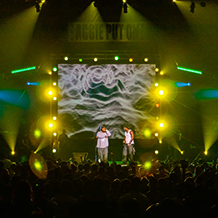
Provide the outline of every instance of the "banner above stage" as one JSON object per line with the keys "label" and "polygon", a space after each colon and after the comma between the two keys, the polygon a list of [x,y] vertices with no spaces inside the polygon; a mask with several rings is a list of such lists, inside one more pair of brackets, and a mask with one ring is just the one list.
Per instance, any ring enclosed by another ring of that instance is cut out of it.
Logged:
{"label": "banner above stage", "polygon": [[148,39],[148,35],[150,35],[151,31],[153,32],[154,30],[155,29],[151,30],[151,28],[148,24],[144,22],[130,23],[99,23],[79,22],[75,22],[73,23],[69,23],[68,30],[68,38],[69,42],[109,42],[107,41],[114,42],[140,42],[147,41]]}

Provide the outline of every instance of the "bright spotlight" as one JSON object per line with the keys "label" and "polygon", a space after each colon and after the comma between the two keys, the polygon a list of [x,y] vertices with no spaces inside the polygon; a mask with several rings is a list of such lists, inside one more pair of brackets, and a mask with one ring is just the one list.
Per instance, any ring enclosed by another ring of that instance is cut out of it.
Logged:
{"label": "bright spotlight", "polygon": [[129,58],[129,62],[133,62],[133,58]]}
{"label": "bright spotlight", "polygon": [[49,71],[48,74],[51,75],[52,75],[52,71]]}
{"label": "bright spotlight", "polygon": [[160,152],[157,150],[155,150],[155,154],[158,154]]}
{"label": "bright spotlight", "polygon": [[64,58],[65,61],[68,61],[69,59],[66,55]]}
{"label": "bright spotlight", "polygon": [[158,103],[156,103],[156,107],[160,107],[160,104]]}
{"label": "bright spotlight", "polygon": [[204,151],[204,154],[207,155],[208,155],[208,151]]}
{"label": "bright spotlight", "polygon": [[15,151],[11,151],[11,155],[15,155]]}
{"label": "bright spotlight", "polygon": [[57,133],[55,132],[54,131],[53,136],[57,136]]}
{"label": "bright spotlight", "polygon": [[80,58],[79,61],[80,62],[84,61]]}
{"label": "bright spotlight", "polygon": [[155,68],[155,72],[159,72],[159,68]]}
{"label": "bright spotlight", "polygon": [[162,144],[162,140],[160,138],[159,143],[160,144]]}
{"label": "bright spotlight", "polygon": [[98,60],[98,58],[96,56],[94,59],[94,62],[97,62]]}
{"label": "bright spotlight", "polygon": [[148,62],[148,58],[144,58],[144,62]]}
{"label": "bright spotlight", "polygon": [[157,83],[155,83],[155,87],[158,87],[159,84]]}
{"label": "bright spotlight", "polygon": [[164,95],[164,91],[162,90],[160,90],[159,93],[159,95]]}
{"label": "bright spotlight", "polygon": [[57,71],[57,67],[53,67],[53,71],[56,72]]}
{"label": "bright spotlight", "polygon": [[183,156],[184,152],[184,151],[180,151],[180,152]]}
{"label": "bright spotlight", "polygon": [[115,56],[114,58],[116,61],[119,60],[119,56]]}
{"label": "bright spotlight", "polygon": [[157,133],[153,134],[156,136],[154,137],[158,137],[159,134]]}
{"label": "bright spotlight", "polygon": [[56,101],[57,99],[57,97],[53,97],[53,100]]}
{"label": "bright spotlight", "polygon": [[53,123],[49,123],[48,125],[50,129],[51,128],[53,127]]}
{"label": "bright spotlight", "polygon": [[56,149],[55,148],[51,151],[54,153],[56,153]]}
{"label": "bright spotlight", "polygon": [[164,75],[164,72],[162,71],[161,70],[160,75]]}
{"label": "bright spotlight", "polygon": [[48,94],[51,95],[54,93],[50,90],[49,92],[48,90]]}
{"label": "bright spotlight", "polygon": [[53,86],[56,86],[58,84],[55,82],[53,82]]}
{"label": "bright spotlight", "polygon": [[54,115],[53,120],[57,120],[57,117],[55,116]]}
{"label": "bright spotlight", "polygon": [[164,127],[164,123],[160,122],[162,123],[159,123],[159,127],[163,128]]}

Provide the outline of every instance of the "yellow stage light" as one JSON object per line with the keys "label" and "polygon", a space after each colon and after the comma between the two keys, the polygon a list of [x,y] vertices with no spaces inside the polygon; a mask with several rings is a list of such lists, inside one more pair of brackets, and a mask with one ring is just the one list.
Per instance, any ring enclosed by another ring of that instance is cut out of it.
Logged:
{"label": "yellow stage light", "polygon": [[155,83],[155,85],[157,88],[159,84],[157,83]]}
{"label": "yellow stage light", "polygon": [[161,70],[160,75],[164,75],[164,72],[162,71]]}
{"label": "yellow stage light", "polygon": [[164,127],[164,123],[162,121],[160,124],[159,122],[159,127],[163,128]]}
{"label": "yellow stage light", "polygon": [[204,151],[204,154],[207,155],[208,155],[208,151]]}
{"label": "yellow stage light", "polygon": [[53,100],[56,101],[57,99],[57,97],[53,97]]}
{"label": "yellow stage light", "polygon": [[53,120],[57,120],[57,117],[55,116],[54,115]]}
{"label": "yellow stage light", "polygon": [[54,126],[53,123],[49,123],[48,125],[50,129],[51,128]]}
{"label": "yellow stage light", "polygon": [[58,84],[55,82],[53,82],[53,86],[56,86]]}
{"label": "yellow stage light", "polygon": [[159,72],[159,68],[155,68],[155,72]]}
{"label": "yellow stage light", "polygon": [[51,75],[52,75],[52,71],[49,71],[48,74]]}
{"label": "yellow stage light", "polygon": [[94,62],[97,62],[98,60],[98,58],[96,56],[94,59]]}
{"label": "yellow stage light", "polygon": [[49,92],[48,90],[48,94],[51,95],[54,93],[50,90]]}
{"label": "yellow stage light", "polygon": [[184,151],[180,151],[180,152],[183,156],[184,152]]}
{"label": "yellow stage light", "polygon": [[11,154],[14,155],[15,155],[15,151],[11,151]]}
{"label": "yellow stage light", "polygon": [[144,62],[148,62],[148,58],[144,58]]}
{"label": "yellow stage light", "polygon": [[54,131],[53,136],[57,136],[57,133],[55,132]]}
{"label": "yellow stage light", "polygon": [[161,89],[158,93],[160,94],[158,95],[164,95],[164,91],[162,90]]}
{"label": "yellow stage light", "polygon": [[54,153],[56,153],[56,149],[55,148],[51,151]]}
{"label": "yellow stage light", "polygon": [[158,154],[160,152],[157,150],[155,150],[155,154]]}
{"label": "yellow stage light", "polygon": [[133,62],[133,58],[129,58],[129,62]]}
{"label": "yellow stage light", "polygon": [[155,137],[158,137],[159,134],[157,133],[155,133]]}
{"label": "yellow stage light", "polygon": [[162,140],[160,138],[159,143],[160,144],[162,144]]}
{"label": "yellow stage light", "polygon": [[65,61],[68,61],[69,58],[66,56],[64,58]]}

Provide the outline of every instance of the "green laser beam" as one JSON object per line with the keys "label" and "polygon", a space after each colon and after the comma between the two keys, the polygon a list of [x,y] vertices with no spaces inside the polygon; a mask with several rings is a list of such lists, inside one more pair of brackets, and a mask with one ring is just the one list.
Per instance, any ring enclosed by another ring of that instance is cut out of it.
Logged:
{"label": "green laser beam", "polygon": [[177,69],[180,70],[186,71],[189,72],[198,74],[202,75],[202,72],[200,71],[195,70],[181,67],[178,66]]}
{"label": "green laser beam", "polygon": [[17,73],[22,72],[28,71],[36,69],[36,68],[34,65],[33,67],[25,68],[12,71],[10,72],[13,74]]}

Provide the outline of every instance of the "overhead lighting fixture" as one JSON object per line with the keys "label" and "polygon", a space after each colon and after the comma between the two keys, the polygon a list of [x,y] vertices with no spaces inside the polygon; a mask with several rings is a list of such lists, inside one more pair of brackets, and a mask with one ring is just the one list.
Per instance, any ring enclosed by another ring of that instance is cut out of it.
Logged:
{"label": "overhead lighting fixture", "polygon": [[193,13],[194,13],[195,9],[195,2],[192,2],[190,6],[190,12]]}

